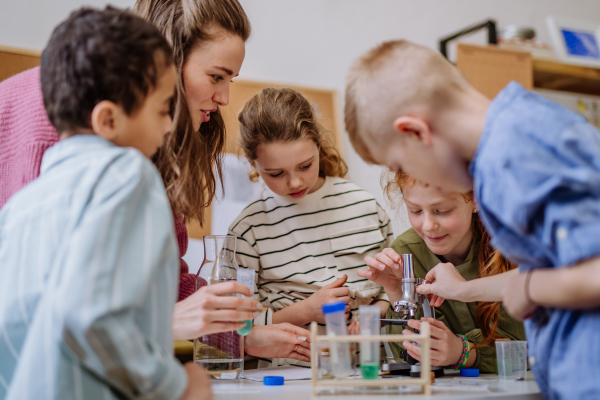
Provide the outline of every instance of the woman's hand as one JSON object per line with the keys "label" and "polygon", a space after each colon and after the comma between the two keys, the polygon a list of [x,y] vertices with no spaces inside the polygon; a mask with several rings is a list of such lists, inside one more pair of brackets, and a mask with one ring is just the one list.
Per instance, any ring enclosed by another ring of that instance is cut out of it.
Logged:
{"label": "woman's hand", "polygon": [[503,286],[502,293],[503,304],[504,308],[510,316],[518,320],[522,321],[531,317],[539,306],[528,299],[526,294],[529,289],[525,286],[527,273],[520,273],[510,277]]}
{"label": "woman's hand", "polygon": [[[431,364],[434,366],[446,366],[454,364],[458,362],[462,353],[463,347],[462,342],[443,322],[430,318],[424,318],[420,321],[426,321],[430,323],[431,341]],[[421,362],[421,347],[415,345],[408,341],[404,341],[403,345],[411,356]],[[414,329],[420,329],[421,322],[416,320],[408,320],[408,326]],[[413,332],[407,329],[403,330],[403,335],[417,335]]]}
{"label": "woman's hand", "polygon": [[367,257],[364,260],[370,270],[357,270],[357,275],[363,278],[365,278],[383,287],[388,294],[399,291],[402,282],[403,274],[401,256],[396,253],[392,248],[385,248],[382,252],[378,253],[375,258]]}
{"label": "woman's hand", "polygon": [[428,272],[425,278],[429,283],[419,285],[416,289],[418,293],[423,294],[432,295],[430,301],[432,306],[438,307],[443,303],[444,299],[450,299],[464,301],[461,297],[462,290],[466,281],[460,274],[453,264],[449,263],[440,263]]}
{"label": "woman's hand", "polygon": [[263,326],[254,326],[249,334],[245,339],[246,352],[251,355],[259,357],[272,358],[290,358],[302,361],[310,362],[310,331],[287,323],[271,325]]}
{"label": "woman's hand", "polygon": [[249,299],[225,295],[238,293],[248,296],[253,296],[249,288],[237,282],[225,282],[204,287],[180,302],[176,303],[173,319],[173,340],[190,340],[204,335],[235,330],[244,326],[244,322],[235,322],[238,321],[251,320],[258,316],[262,306],[259,302]]}

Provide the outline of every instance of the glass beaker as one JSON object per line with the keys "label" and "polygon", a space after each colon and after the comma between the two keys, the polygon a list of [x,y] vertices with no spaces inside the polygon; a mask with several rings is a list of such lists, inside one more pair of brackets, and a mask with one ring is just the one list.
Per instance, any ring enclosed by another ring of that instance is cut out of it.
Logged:
{"label": "glass beaker", "polygon": [[[243,360],[244,356],[243,339],[236,331],[229,331],[200,337],[194,340],[194,361],[200,363],[211,376],[218,379],[237,379],[243,373]],[[204,236],[204,259],[196,278],[196,290],[201,279],[201,271],[203,276],[210,276],[209,285],[217,284],[237,279],[238,264],[235,260],[235,253],[236,237],[231,235],[220,235],[218,236]],[[235,296],[235,294],[229,294],[224,296]]]}

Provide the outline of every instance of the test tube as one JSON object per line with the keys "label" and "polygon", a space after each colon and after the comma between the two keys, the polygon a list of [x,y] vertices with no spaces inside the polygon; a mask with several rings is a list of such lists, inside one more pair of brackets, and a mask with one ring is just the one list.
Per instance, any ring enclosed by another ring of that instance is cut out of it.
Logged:
{"label": "test tube", "polygon": [[[325,316],[327,336],[332,337],[347,335],[346,318],[346,305],[343,301],[322,305],[322,309]],[[349,347],[349,343],[345,342],[330,342],[330,357],[333,374],[336,379],[343,379],[349,377],[352,372]]]}
{"label": "test tube", "polygon": [[[237,272],[237,282],[246,286],[249,288],[251,293],[254,293],[254,286],[256,272],[252,269],[245,269],[239,268]],[[245,324],[244,326],[236,330],[239,335],[244,336],[248,335],[251,331],[253,322],[253,320],[247,320],[243,321]],[[250,300],[254,296],[250,297],[239,294],[240,297],[249,298]]]}
{"label": "test tube", "polygon": [[[369,342],[365,341],[360,343],[360,365],[363,378],[369,380],[376,379],[379,374],[380,364],[380,347],[379,342]],[[359,307],[360,323],[360,334],[365,336],[370,335],[378,335],[380,331],[380,315],[381,311],[380,307],[376,306],[363,305]]]}

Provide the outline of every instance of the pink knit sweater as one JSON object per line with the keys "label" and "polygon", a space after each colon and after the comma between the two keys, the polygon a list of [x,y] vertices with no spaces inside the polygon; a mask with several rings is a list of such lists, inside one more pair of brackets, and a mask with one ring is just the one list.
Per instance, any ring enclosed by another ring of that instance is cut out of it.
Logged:
{"label": "pink knit sweater", "polygon": [[[48,118],[44,107],[40,81],[40,68],[36,67],[0,82],[0,210],[12,195],[39,175],[42,156],[47,149],[58,141],[58,135]],[[195,276],[189,273],[188,267],[184,260],[180,258],[180,275],[179,300],[186,298],[195,291]],[[186,254],[188,242],[187,229],[182,216],[174,216],[176,233],[181,257]],[[203,280],[200,285],[206,285]]]}

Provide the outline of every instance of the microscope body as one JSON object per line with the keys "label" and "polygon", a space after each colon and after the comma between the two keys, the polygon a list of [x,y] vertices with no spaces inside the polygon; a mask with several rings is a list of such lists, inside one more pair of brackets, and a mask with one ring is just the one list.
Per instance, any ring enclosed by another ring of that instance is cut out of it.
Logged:
{"label": "microscope body", "polygon": [[414,271],[413,254],[403,254],[402,257],[403,262],[402,297],[399,301],[394,302],[393,306],[396,313],[403,315],[402,319],[406,319],[407,317],[414,318],[417,312],[419,305],[423,305],[423,312],[425,317],[436,317],[432,313],[433,308],[430,306],[426,295],[419,294],[416,290],[417,286],[425,283],[425,279],[415,278],[414,275]]}
{"label": "microscope body", "polygon": [[[394,311],[399,314],[402,314],[402,319],[408,318],[414,319],[416,315],[420,304],[423,309],[423,316],[428,317],[435,318],[435,308],[431,307],[426,295],[419,294],[416,290],[417,286],[426,283],[424,279],[414,278],[414,266],[412,254],[402,254],[403,273],[402,286],[402,298],[393,304]],[[421,367],[420,362],[409,355],[407,351],[404,351],[404,361],[410,365],[410,376],[416,377],[420,376]],[[431,369],[435,374],[436,378],[444,375],[443,368],[432,366]]]}

